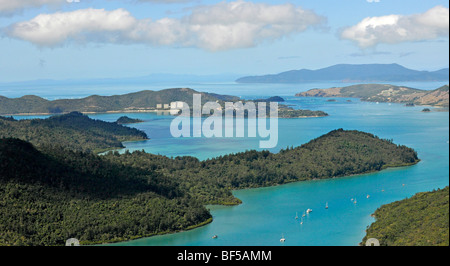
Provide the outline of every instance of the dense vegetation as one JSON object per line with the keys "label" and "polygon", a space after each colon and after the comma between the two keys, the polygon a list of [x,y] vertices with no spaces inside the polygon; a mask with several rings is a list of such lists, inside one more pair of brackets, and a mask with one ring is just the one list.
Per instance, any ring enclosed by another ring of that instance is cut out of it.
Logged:
{"label": "dense vegetation", "polygon": [[176,182],[154,171],[146,171],[139,169],[110,163],[99,156],[88,153],[76,152],[54,147],[41,147],[39,152],[29,143],[15,139],[0,139],[0,245],[64,245],[66,239],[74,237],[85,243],[117,241],[184,229],[209,221],[211,217],[205,208],[179,188]]}
{"label": "dense vegetation", "polygon": [[293,109],[289,107],[285,108],[280,108],[278,112],[278,117],[281,118],[293,118],[312,117],[324,117],[329,115],[325,112],[319,110],[319,111],[308,110],[300,109]]}
{"label": "dense vegetation", "polygon": [[210,221],[212,217],[203,206],[208,203],[237,204],[240,200],[233,197],[231,190],[252,187],[259,187],[317,178],[329,178],[380,170],[386,167],[412,164],[418,161],[416,153],[412,149],[380,139],[370,134],[356,131],[336,130],[299,147],[286,149],[276,154],[265,151],[249,151],[202,161],[192,157],[169,158],[140,151],[122,154],[111,152],[103,156],[71,150],[54,145],[40,145],[38,150],[29,143],[16,139],[0,139],[0,148],[0,241],[0,245],[63,245],[66,238],[75,237],[85,243],[118,241],[172,231],[183,230]]}
{"label": "dense vegetation", "polygon": [[12,118],[0,117],[0,138],[18,138],[30,142],[35,145],[39,146],[53,144],[57,144],[74,150],[91,151],[99,151],[117,148],[123,148],[122,142],[127,141],[148,139],[148,136],[143,132],[136,129],[123,126],[116,123],[112,123],[91,119],[87,116],[77,112],[73,112],[65,115],[53,116],[46,119],[16,120]]}
{"label": "dense vegetation", "polygon": [[174,159],[137,151],[120,155],[116,152],[111,152],[104,156],[110,161],[147,170],[157,171],[178,180],[182,189],[190,192],[191,196],[205,203],[234,204],[240,201],[233,197],[230,190],[283,184],[291,182],[315,179],[323,179],[377,171],[389,167],[410,165],[419,162],[415,151],[404,146],[396,145],[389,141],[380,139],[372,134],[356,131],[349,131],[338,129],[298,147],[285,149],[275,154],[268,151],[257,151],[253,150],[240,153],[222,156],[212,159],[203,161],[190,157],[178,157]]}
{"label": "dense vegetation", "polygon": [[367,230],[367,234],[362,241],[362,245],[370,238],[377,238],[382,246],[449,246],[449,188],[448,186],[443,189],[427,192],[419,193],[410,198],[384,205],[377,209],[374,214],[376,221]]}

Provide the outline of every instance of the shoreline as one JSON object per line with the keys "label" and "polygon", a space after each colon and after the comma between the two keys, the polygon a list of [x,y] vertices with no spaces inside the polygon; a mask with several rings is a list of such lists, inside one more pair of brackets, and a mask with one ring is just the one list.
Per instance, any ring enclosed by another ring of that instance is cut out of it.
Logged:
{"label": "shoreline", "polygon": [[[121,111],[115,111],[93,112],[81,112],[79,113],[86,114],[110,114],[131,113],[156,113],[161,112],[170,114],[170,110],[125,110]],[[70,113],[71,112],[65,112],[63,113],[28,113],[6,114],[0,114],[0,116],[8,117],[13,116],[49,116],[62,115]],[[316,116],[307,116],[287,117],[279,116],[278,118],[288,119],[295,118],[318,118],[327,117],[330,115],[326,114],[328,115]],[[271,117],[266,117],[269,118]],[[135,123],[130,123],[133,124]]]}
{"label": "shoreline", "polygon": [[[88,114],[101,114],[120,113],[143,113],[162,112],[170,112],[167,110],[123,110],[119,111],[113,111],[93,112],[81,112],[79,113]],[[27,113],[7,114],[0,114],[0,116],[44,116],[51,115],[49,116],[58,115],[62,115],[70,113],[71,112],[66,112],[62,113]]]}
{"label": "shoreline", "polygon": [[[323,181],[332,180],[336,178],[356,178],[363,175],[370,174],[378,173],[384,170],[406,167],[414,166],[421,162],[421,159],[418,159],[418,161],[413,163],[404,164],[396,166],[386,166],[379,170],[369,171],[350,175],[340,176],[336,176],[320,179],[314,179],[291,181],[283,184],[269,185],[269,186],[251,187],[238,189],[234,189],[231,191],[236,191],[253,189],[272,188],[297,183],[308,181],[317,181],[321,180]],[[205,221],[195,225],[190,226],[185,229],[174,231],[167,231],[153,234],[146,236],[138,236],[125,240],[113,240],[109,242],[97,243],[89,243],[86,245],[102,245],[115,244],[123,242],[127,242],[140,239],[146,238],[150,238],[155,236],[170,235],[183,232],[188,231],[202,227],[211,223],[214,221],[212,217]],[[219,202],[212,203],[208,203],[204,205],[208,210],[211,215],[210,211],[206,206],[220,206],[229,207],[238,206],[244,203],[242,200],[233,195],[239,202],[237,203],[217,203]]]}
{"label": "shoreline", "polygon": [[[331,96],[299,96],[295,95],[295,97],[300,98],[314,98],[312,97],[328,99],[329,98],[351,98],[360,100],[361,102],[376,103],[380,103],[399,104],[404,105],[408,103],[408,102],[385,101],[379,101],[365,100],[361,98],[357,97],[349,97],[337,95]],[[430,107],[440,109],[439,111],[444,112],[449,111],[449,106],[434,105],[426,104],[420,104],[414,103],[413,102],[414,106],[423,107]]]}

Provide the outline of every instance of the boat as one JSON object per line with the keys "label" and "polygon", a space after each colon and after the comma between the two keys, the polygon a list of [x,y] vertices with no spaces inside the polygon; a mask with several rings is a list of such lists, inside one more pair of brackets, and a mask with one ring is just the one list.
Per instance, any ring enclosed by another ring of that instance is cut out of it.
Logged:
{"label": "boat", "polygon": [[367,198],[367,199],[371,197],[370,196],[368,193]]}
{"label": "boat", "polygon": [[308,213],[312,212],[312,209],[309,209],[309,207],[306,211],[306,213]]}
{"label": "boat", "polygon": [[219,236],[215,235],[211,237],[214,239],[217,239],[218,237]]}
{"label": "boat", "polygon": [[282,234],[282,239],[281,237],[280,242],[283,242],[281,243],[285,242],[286,239],[285,239],[283,235]]}
{"label": "boat", "polygon": [[356,198],[353,203],[356,204],[357,203]]}
{"label": "boat", "polygon": [[328,209],[328,203],[327,201],[325,208],[326,209]]}
{"label": "boat", "polygon": [[295,220],[296,219],[298,219],[298,213],[296,212]]}

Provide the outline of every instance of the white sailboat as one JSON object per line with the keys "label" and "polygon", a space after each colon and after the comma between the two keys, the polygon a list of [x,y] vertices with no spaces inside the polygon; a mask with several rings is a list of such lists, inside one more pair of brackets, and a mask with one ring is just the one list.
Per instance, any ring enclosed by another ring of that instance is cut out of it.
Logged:
{"label": "white sailboat", "polygon": [[283,235],[282,234],[282,239],[281,237],[280,242],[283,242],[281,243],[285,242],[286,239],[285,239]]}

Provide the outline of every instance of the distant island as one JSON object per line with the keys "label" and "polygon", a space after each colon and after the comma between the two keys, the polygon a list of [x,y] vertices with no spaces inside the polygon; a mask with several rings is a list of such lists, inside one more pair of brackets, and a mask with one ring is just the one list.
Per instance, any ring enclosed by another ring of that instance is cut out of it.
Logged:
{"label": "distant island", "polygon": [[295,109],[289,106],[284,104],[279,104],[285,101],[282,97],[278,96],[273,96],[266,99],[260,99],[250,100],[248,101],[255,102],[265,102],[267,103],[267,107],[266,112],[267,117],[270,117],[269,103],[272,102],[278,102],[278,118],[313,118],[324,117],[329,116],[329,114],[325,112],[319,110],[319,111],[308,110],[302,109]]}
{"label": "distant island", "polygon": [[128,124],[139,123],[144,122],[143,120],[130,118],[127,116],[122,116],[116,120],[116,123],[120,125],[124,124]]}
{"label": "distant island", "polygon": [[324,68],[315,70],[304,69],[288,71],[277,74],[273,74],[257,76],[250,76],[242,77],[236,80],[237,83],[300,83],[323,82],[351,82],[355,83],[384,82],[424,81],[449,81],[449,69],[447,68],[436,71],[422,71],[409,69],[397,64],[339,64]]}
{"label": "distant island", "polygon": [[[67,238],[76,238],[83,244],[91,244],[122,241],[194,228],[213,221],[211,215],[204,206],[208,204],[239,204],[240,200],[233,196],[232,190],[277,185],[306,180],[333,178],[378,171],[386,168],[411,165],[419,161],[417,154],[413,149],[384,140],[368,133],[337,129],[298,147],[284,149],[277,153],[252,150],[202,161],[190,156],[171,158],[139,151],[121,153],[111,152],[101,156],[88,152],[72,150],[83,143],[54,142],[52,137],[42,133],[41,141],[48,145],[34,145],[27,141],[27,135],[19,135],[13,138],[0,138],[0,199],[7,199],[6,204],[0,204],[0,245],[58,245],[64,245]],[[53,130],[58,131],[62,139],[71,139],[72,132],[65,124],[54,123]],[[106,131],[116,129],[105,127]]]}
{"label": "distant island", "polygon": [[274,96],[270,97],[266,99],[257,99],[251,101],[255,102],[283,102],[285,101],[282,97],[278,96]]}
{"label": "distant island", "polygon": [[298,93],[294,96],[301,97],[338,97],[359,98],[363,101],[378,102],[383,102],[402,103],[408,106],[421,105],[426,105],[442,107],[449,107],[449,86],[447,85],[441,87],[434,90],[423,90],[399,86],[383,84],[362,84],[358,85],[354,85],[345,87],[337,87],[325,89],[312,89],[305,92]]}
{"label": "distant island", "polygon": [[[72,112],[79,112],[87,114],[92,113],[123,113],[142,112],[171,111],[171,105],[183,102],[188,104],[191,108],[193,105],[193,94],[201,94],[201,103],[212,102],[218,103],[224,111],[225,102],[230,102],[234,103],[239,102],[245,103],[246,101],[234,96],[211,93],[200,92],[187,88],[174,88],[157,91],[152,91],[148,90],[121,95],[105,96],[92,95],[88,97],[77,99],[62,99],[50,101],[38,96],[30,95],[17,98],[9,98],[0,96],[0,115],[45,115],[66,114]],[[321,111],[301,110],[296,110],[283,104],[279,104],[279,118],[312,117],[320,117],[329,115]],[[285,100],[278,96],[274,96],[267,99],[257,99],[252,102],[282,102]],[[123,117],[119,124],[125,123],[136,123]],[[169,113],[176,115],[177,111]]]}
{"label": "distant island", "polygon": [[424,192],[418,193],[410,198],[384,205],[377,209],[374,214],[376,221],[370,225],[366,232],[366,235],[360,244],[364,245],[367,240],[371,238],[376,238],[382,246],[449,246],[449,188],[448,186],[443,189],[436,190],[429,192]]}
{"label": "distant island", "polygon": [[88,97],[77,99],[62,99],[50,101],[42,98],[38,96],[30,95],[17,98],[9,98],[0,96],[0,115],[27,114],[60,114],[72,112],[92,113],[111,112],[139,112],[154,111],[158,109],[170,109],[170,103],[176,101],[187,102],[191,107],[193,99],[192,96],[195,92],[202,95],[202,103],[211,101],[215,102],[232,101],[239,101],[239,97],[200,92],[187,88],[174,88],[157,91],[146,90],[122,95],[105,96],[93,95]]}

